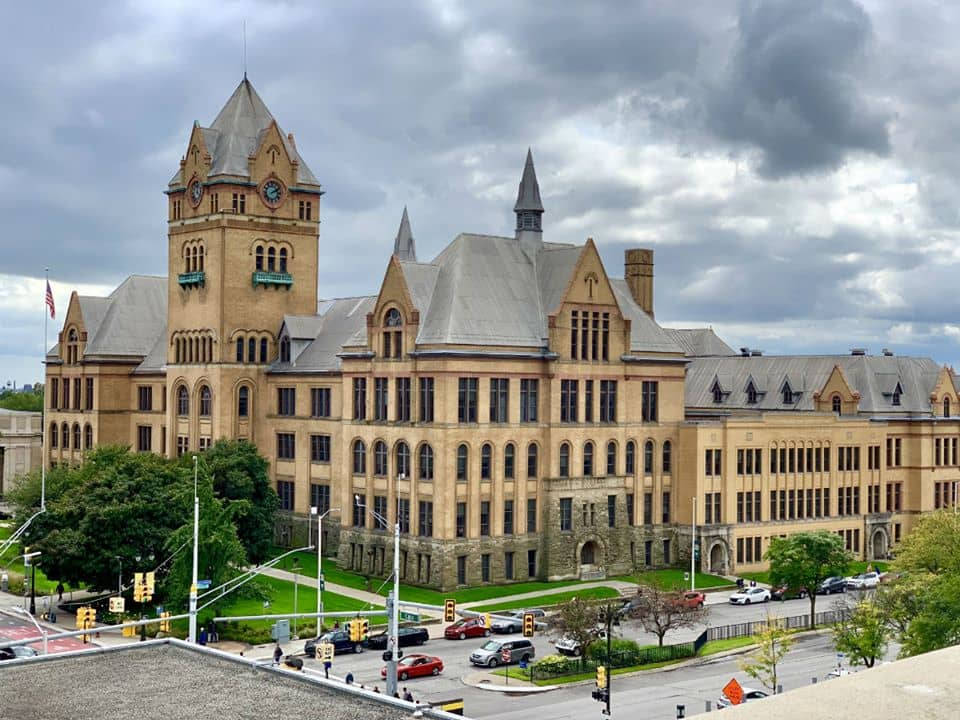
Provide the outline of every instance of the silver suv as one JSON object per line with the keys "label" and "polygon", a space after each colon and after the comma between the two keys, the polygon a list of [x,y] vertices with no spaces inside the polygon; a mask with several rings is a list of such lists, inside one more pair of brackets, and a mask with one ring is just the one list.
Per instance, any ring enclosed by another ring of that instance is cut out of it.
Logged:
{"label": "silver suv", "polygon": [[[528,662],[535,656],[535,649],[530,641],[525,639],[509,640],[499,640],[489,639],[477,650],[470,655],[470,662],[474,665],[494,668],[501,664],[513,664],[524,660]],[[510,658],[509,663],[504,663],[502,655],[504,649],[510,649]]]}

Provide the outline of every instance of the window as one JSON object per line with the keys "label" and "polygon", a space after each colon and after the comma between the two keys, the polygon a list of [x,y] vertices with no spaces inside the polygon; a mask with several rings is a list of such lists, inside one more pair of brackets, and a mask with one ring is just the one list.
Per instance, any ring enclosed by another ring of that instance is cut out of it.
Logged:
{"label": "window", "polygon": [[512,580],[514,577],[514,553],[509,551],[504,553],[504,574],[506,580]]}
{"label": "window", "polygon": [[951,413],[950,398],[948,397],[943,397],[943,417],[950,417]]}
{"label": "window", "polygon": [[491,477],[492,451],[492,447],[489,443],[485,443],[481,449],[481,463],[480,476],[482,480],[489,480]]}
{"label": "window", "polygon": [[276,251],[274,247],[269,247],[267,254],[267,270],[270,272],[274,272],[276,269]]}
{"label": "window", "polygon": [[569,477],[569,466],[570,446],[566,442],[560,445],[559,454],[559,477]]}
{"label": "window", "polygon": [[616,495],[608,495],[607,507],[608,523],[608,527],[616,527]]}
{"label": "window", "polygon": [[189,395],[186,387],[181,385],[178,389],[177,394],[177,408],[178,416],[184,417],[189,415]]}
{"label": "window", "polygon": [[653,522],[653,496],[652,492],[644,492],[643,521],[645,525],[651,525]]}
{"label": "window", "polygon": [[50,409],[57,409],[57,402],[59,399],[59,379],[53,377],[50,381],[51,385],[51,389],[49,401],[49,405]]}
{"label": "window", "polygon": [[[236,343],[236,362],[243,362],[244,352],[244,342],[243,338],[237,338]],[[178,347],[178,357],[177,361],[180,362],[179,353],[179,345]]]}
{"label": "window", "polygon": [[468,447],[464,444],[460,444],[457,449],[456,470],[456,480],[464,482],[468,479]]}
{"label": "window", "polygon": [[646,440],[644,447],[644,473],[648,475],[653,474],[654,464],[654,444],[652,440]]}
{"label": "window", "polygon": [[419,479],[425,481],[432,481],[434,477],[434,456],[432,448],[429,444],[422,444],[419,450],[418,465]]}
{"label": "window", "polygon": [[490,554],[486,553],[481,555],[481,582],[490,582]]}
{"label": "window", "polygon": [[294,507],[294,483],[290,481],[277,480],[277,491],[280,501],[280,509],[287,511],[293,511]]}
{"label": "window", "polygon": [[66,450],[70,448],[70,431],[68,423],[63,423],[61,429],[61,441],[62,448]]}
{"label": "window", "polygon": [[480,536],[490,536],[490,501],[481,501],[480,514]]}
{"label": "window", "polygon": [[420,397],[419,418],[419,422],[433,422],[434,418],[434,378],[430,377],[423,377],[419,379],[419,393]]}
{"label": "window", "polygon": [[593,380],[584,380],[584,392],[585,404],[584,421],[587,422],[593,422]]}
{"label": "window", "polygon": [[278,414],[282,416],[293,416],[296,414],[295,403],[295,388],[278,388]]}
{"label": "window", "polygon": [[247,359],[249,363],[256,363],[256,339],[252,337],[248,339],[248,354]]}
{"label": "window", "polygon": [[418,536],[423,537],[432,537],[433,525],[433,502],[429,501],[419,501],[419,513]]}
{"label": "window", "polygon": [[[291,346],[289,336],[284,336],[280,338],[279,349],[279,360],[283,363],[291,363]],[[261,346],[261,357],[265,358],[266,354],[265,339]],[[261,362],[266,362],[266,360],[262,358]]]}
{"label": "window", "polygon": [[298,216],[300,220],[312,220],[312,201],[305,201],[301,200],[299,203],[299,211]]}
{"label": "window", "polygon": [[246,386],[242,386],[238,389],[237,408],[237,413],[238,417],[249,417],[249,388]]}
{"label": "window", "polygon": [[407,498],[400,498],[398,501],[398,523],[400,526],[401,533],[409,534],[410,530],[410,500]]}
{"label": "window", "polygon": [[663,474],[670,474],[672,471],[672,447],[671,442],[668,440],[664,442],[662,450],[662,467],[661,469]]}
{"label": "window", "polygon": [[747,404],[753,405],[757,404],[758,400],[758,394],[756,389],[752,381],[749,382],[746,390],[747,398]]}
{"label": "window", "polygon": [[382,441],[377,441],[374,446],[374,476],[387,476],[388,455],[386,444]]}
{"label": "window", "polygon": [[526,514],[527,532],[530,533],[535,533],[537,526],[537,498],[527,498]]}
{"label": "window", "polygon": [[571,340],[570,353],[572,359],[577,359],[578,355],[578,331],[579,313],[576,309],[571,312]]}
{"label": "window", "polygon": [[625,454],[625,473],[628,477],[634,475],[635,471],[635,444],[632,440],[627,442]]}
{"label": "window", "polygon": [[385,530],[387,526],[385,520],[387,513],[387,500],[386,496],[374,496],[374,508],[373,520],[374,528],[380,530]]}
{"label": "window", "polygon": [[205,385],[201,387],[200,394],[200,400],[199,415],[202,417],[211,417],[211,409],[212,403],[211,392],[209,386]]}
{"label": "window", "polygon": [[538,421],[538,395],[539,381],[536,379],[521,379],[521,422],[532,423]]}
{"label": "window", "polygon": [[278,268],[280,273],[287,273],[287,251],[284,247],[279,250],[279,266]]}
{"label": "window", "polygon": [[635,519],[634,496],[631,492],[626,495],[626,499],[627,523],[629,527],[635,525]]}
{"label": "window", "polygon": [[409,377],[402,377],[395,380],[396,392],[395,420],[398,422],[410,422],[411,418],[411,382]]}
{"label": "window", "polygon": [[616,475],[616,460],[617,450],[615,442],[609,441],[607,446],[606,475]]}
{"label": "window", "polygon": [[577,413],[578,384],[578,380],[561,380],[561,397],[560,418],[561,422],[577,422],[578,412]]}
{"label": "window", "polygon": [[329,417],[331,413],[331,388],[311,388],[311,417]]}
{"label": "window", "polygon": [[665,539],[662,541],[663,551],[663,561],[666,565],[670,563],[670,558],[671,542],[669,539]]}
{"label": "window", "polygon": [[353,378],[353,420],[366,420],[366,378]]}
{"label": "window", "polygon": [[232,193],[232,208],[235,213],[240,214],[245,214],[245,193]]}
{"label": "window", "polygon": [[514,500],[504,500],[503,521],[503,535],[512,535],[514,532]]}
{"label": "window", "polygon": [[352,470],[354,475],[364,475],[366,472],[366,453],[364,441],[358,439],[354,442],[352,454],[353,454]]}
{"label": "window", "polygon": [[609,333],[610,317],[609,313],[602,313],[602,324],[601,347],[601,359],[605,361],[609,360]]}
{"label": "window", "polygon": [[456,505],[456,537],[461,538],[466,537],[466,502],[458,502]]}
{"label": "window", "polygon": [[49,428],[50,448],[57,448],[59,436],[58,435],[58,428],[56,423],[51,423]]}
{"label": "window", "polygon": [[600,380],[600,421],[610,423],[616,422],[617,382],[612,380]]}
{"label": "window", "polygon": [[560,531],[572,531],[572,498],[560,498]]}
{"label": "window", "polygon": [[902,388],[899,382],[898,382],[892,394],[892,405],[896,406],[900,406],[901,402]]}
{"label": "window", "polygon": [[537,573],[536,556],[537,551],[534,549],[527,550],[528,577],[532,578],[536,577]]}
{"label": "window", "polygon": [[536,478],[538,475],[538,447],[535,443],[528,444],[527,463],[527,478]]}
{"label": "window", "polygon": [[291,460],[295,458],[295,435],[292,433],[277,433],[277,455],[278,459],[282,459]]}
{"label": "window", "polygon": [[138,410],[144,412],[152,411],[152,386],[138,386]]}
{"label": "window", "polygon": [[671,494],[668,490],[662,493],[662,523],[669,523],[671,516],[671,509],[670,505],[671,499]]}
{"label": "window", "polygon": [[[351,526],[361,528],[365,526],[365,515],[364,511],[366,498],[362,495],[354,497],[352,507],[352,515]],[[362,548],[361,550],[361,565],[362,563]]]}
{"label": "window", "polygon": [[704,524],[708,525],[713,523],[713,493],[705,493],[705,499]]}
{"label": "window", "polygon": [[68,378],[64,378],[62,388],[61,409],[69,409],[70,405],[70,383]]}
{"label": "window", "polygon": [[[93,449],[93,429],[91,425],[87,423],[84,429],[84,443],[85,449]],[[54,435],[55,438],[55,432]]]}
{"label": "window", "polygon": [[466,556],[457,556],[457,581],[458,585],[465,585],[467,581],[466,576]]}
{"label": "window", "polygon": [[311,484],[311,506],[316,507],[319,514],[321,515],[329,510],[330,506],[330,486],[326,484]]}
{"label": "window", "polygon": [[94,410],[94,378],[88,377],[85,381],[85,401],[84,405],[86,410]]}
{"label": "window", "polygon": [[79,410],[81,406],[81,378],[74,378],[73,385],[73,409]]}
{"label": "window", "polygon": [[593,474],[593,446],[592,442],[588,442],[584,445],[583,458],[583,477],[591,477]]}
{"label": "window", "polygon": [[384,325],[386,329],[383,333],[383,357],[388,358],[400,358],[402,355],[403,344],[402,337],[402,330],[394,329],[402,327],[403,321],[402,317],[396,308],[391,308],[386,314],[384,320]]}
{"label": "window", "polygon": [[374,378],[374,420],[380,422],[385,422],[387,419],[388,403],[388,379],[382,377]]}
{"label": "window", "polygon": [[458,405],[458,422],[463,423],[477,423],[477,390],[478,382],[477,378],[459,378]]}
{"label": "window", "polygon": [[793,404],[794,400],[794,394],[788,381],[783,384],[782,392],[783,404]]}
{"label": "window", "polygon": [[508,412],[509,380],[505,378],[490,378],[490,397],[489,420],[492,423],[504,423],[508,422]]}
{"label": "window", "polygon": [[395,450],[396,460],[396,464],[395,471],[398,477],[406,478],[410,476],[410,454],[409,447],[406,442],[400,441],[397,445]]}
{"label": "window", "polygon": [[259,271],[263,271],[264,267],[264,251],[262,246],[258,246],[255,251],[255,270]]}
{"label": "window", "polygon": [[714,404],[719,404],[723,402],[724,392],[718,381],[715,381],[711,389]]}
{"label": "window", "polygon": [[515,447],[513,443],[509,443],[505,446],[504,453],[504,479],[513,479],[515,476]]}
{"label": "window", "polygon": [[152,448],[152,426],[138,426],[137,431],[137,450],[140,452],[150,452]]}
{"label": "window", "polygon": [[176,456],[180,457],[185,454],[188,450],[189,444],[189,439],[187,436],[179,435],[177,437],[177,443]]}
{"label": "window", "polygon": [[842,403],[841,399],[839,395],[834,395],[832,398],[832,411],[837,415],[841,414],[842,407]]}

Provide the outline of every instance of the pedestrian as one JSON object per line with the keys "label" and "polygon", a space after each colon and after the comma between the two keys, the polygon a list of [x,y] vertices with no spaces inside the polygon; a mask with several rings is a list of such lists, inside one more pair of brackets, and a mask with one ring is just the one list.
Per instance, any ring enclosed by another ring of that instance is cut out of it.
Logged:
{"label": "pedestrian", "polygon": [[277,643],[274,650],[273,655],[273,665],[279,665],[280,659],[282,658],[283,652],[281,646]]}
{"label": "pedestrian", "polygon": [[380,694],[380,690],[379,690],[378,686],[375,685],[373,689],[373,692],[379,694]]}
{"label": "pedestrian", "polygon": [[398,691],[395,691],[394,694],[394,698],[399,699],[401,697]]}
{"label": "pedestrian", "polygon": [[208,635],[207,631],[204,625],[200,630],[198,641],[199,645],[203,646],[207,645]]}
{"label": "pedestrian", "polygon": [[408,688],[404,687],[403,690],[403,700],[410,702],[414,702],[414,698]]}
{"label": "pedestrian", "polygon": [[348,672],[346,676],[345,675],[345,680],[346,684],[350,685],[354,682],[354,677],[351,672]]}
{"label": "pedestrian", "polygon": [[333,629],[336,631],[340,629],[340,624],[338,619],[334,624]]}
{"label": "pedestrian", "polygon": [[65,589],[62,581],[57,583],[56,590],[58,594],[58,602],[62,602],[62,598],[64,590]]}

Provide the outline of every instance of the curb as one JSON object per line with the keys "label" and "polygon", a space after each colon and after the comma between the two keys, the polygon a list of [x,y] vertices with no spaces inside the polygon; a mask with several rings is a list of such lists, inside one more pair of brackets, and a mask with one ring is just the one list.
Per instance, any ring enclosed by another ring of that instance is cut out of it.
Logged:
{"label": "curb", "polygon": [[[545,686],[518,685],[512,686],[504,684],[491,680],[483,680],[475,682],[468,680],[469,675],[463,675],[460,679],[464,685],[478,689],[487,691],[526,695],[542,693],[561,688],[557,685]],[[481,673],[471,673],[475,676],[487,677],[489,674]],[[525,683],[525,681],[515,681],[518,683]],[[489,676],[495,677],[499,680],[499,676]]]}

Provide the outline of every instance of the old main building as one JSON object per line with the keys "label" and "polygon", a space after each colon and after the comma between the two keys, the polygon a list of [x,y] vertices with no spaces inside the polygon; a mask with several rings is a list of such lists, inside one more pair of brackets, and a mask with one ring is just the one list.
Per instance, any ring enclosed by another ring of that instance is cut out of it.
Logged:
{"label": "old main building", "polygon": [[702,569],[720,572],[760,569],[769,538],[808,528],[836,531],[858,558],[882,558],[922,512],[951,503],[959,476],[957,393],[952,373],[928,359],[869,355],[778,357],[733,351],[709,330],[670,330],[653,321],[653,251],[626,250],[623,279],[609,277],[592,240],[578,247],[543,240],[541,200],[532,158],[528,153],[515,206],[516,232],[509,237],[461,233],[432,261],[419,261],[405,211],[378,295],[317,301],[320,184],[245,78],[209,128],[194,124],[183,160],[168,187],[168,277],[131,276],[107,298],[72,296],[58,343],[47,356],[48,404],[47,463],[77,462],[95,444],[120,443],[169,455],[201,451],[220,437],[247,438],[267,456],[285,514],[277,529],[282,543],[302,539],[310,506],[334,510],[324,525],[325,543],[344,566],[382,574],[392,563],[389,533],[374,512],[402,525],[401,573],[406,581],[440,587],[539,578],[594,577],[689,560],[691,515],[696,507]]}

